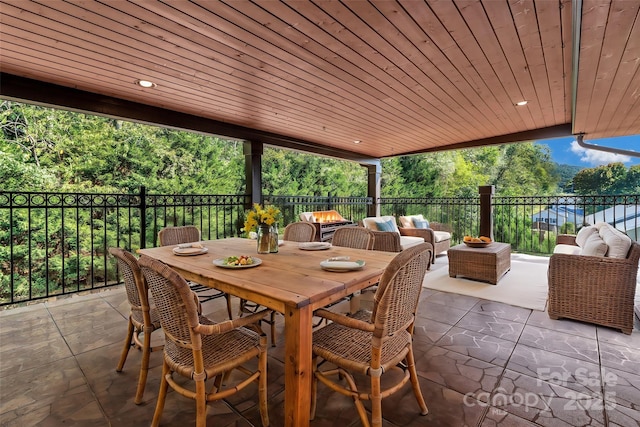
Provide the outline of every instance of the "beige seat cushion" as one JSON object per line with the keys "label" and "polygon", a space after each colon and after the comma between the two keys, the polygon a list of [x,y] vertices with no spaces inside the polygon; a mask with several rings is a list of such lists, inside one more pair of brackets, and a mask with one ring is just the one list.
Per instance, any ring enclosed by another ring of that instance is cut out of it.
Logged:
{"label": "beige seat cushion", "polygon": [[559,244],[554,247],[554,249],[553,253],[556,254],[580,255],[582,249],[580,246],[564,244]]}
{"label": "beige seat cushion", "polygon": [[433,231],[435,240],[436,243],[444,241],[452,239],[451,238],[451,233],[443,231]]}
{"label": "beige seat cushion", "polygon": [[400,236],[400,240],[401,250],[405,250],[413,246],[415,246],[419,244],[424,243],[424,239],[420,237],[410,236]]}

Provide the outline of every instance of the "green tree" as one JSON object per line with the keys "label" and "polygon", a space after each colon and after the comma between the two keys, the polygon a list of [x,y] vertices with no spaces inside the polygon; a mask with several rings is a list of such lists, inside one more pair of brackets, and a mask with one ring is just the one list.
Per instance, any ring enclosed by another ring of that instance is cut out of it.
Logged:
{"label": "green tree", "polygon": [[584,195],[613,194],[624,194],[630,192],[635,188],[638,188],[638,177],[640,168],[634,167],[629,170],[620,162],[616,162],[607,165],[603,165],[593,168],[584,169],[577,173],[574,178],[574,189],[576,193]]}
{"label": "green tree", "polygon": [[496,193],[505,196],[530,195],[544,195],[555,194],[559,180],[554,163],[552,161],[548,147],[536,145],[531,142],[524,142],[501,146],[501,156],[496,168],[492,175],[490,183],[496,186]]}
{"label": "green tree", "polygon": [[263,193],[273,195],[291,195],[326,196],[330,194],[336,196],[366,196],[367,173],[365,168],[354,162],[342,161],[280,149],[269,148],[264,151],[263,162]]}

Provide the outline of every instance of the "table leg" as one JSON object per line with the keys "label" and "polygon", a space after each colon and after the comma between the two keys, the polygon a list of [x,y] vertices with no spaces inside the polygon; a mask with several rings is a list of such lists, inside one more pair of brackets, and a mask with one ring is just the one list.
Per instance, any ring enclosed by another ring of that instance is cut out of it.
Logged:
{"label": "table leg", "polygon": [[285,318],[285,427],[305,427],[309,425],[310,413],[311,378],[313,374],[311,361],[312,351],[312,311],[310,306],[299,308],[293,308],[287,307]]}

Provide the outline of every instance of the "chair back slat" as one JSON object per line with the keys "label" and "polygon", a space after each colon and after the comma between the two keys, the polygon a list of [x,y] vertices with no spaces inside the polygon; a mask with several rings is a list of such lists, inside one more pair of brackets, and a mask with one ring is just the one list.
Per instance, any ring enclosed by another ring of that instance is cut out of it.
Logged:
{"label": "chair back slat", "polygon": [[302,242],[310,242],[314,241],[315,237],[316,231],[315,227],[310,223],[301,221],[289,224],[285,227],[283,239],[287,241]]}
{"label": "chair back slat", "polygon": [[164,264],[150,257],[142,256],[139,261],[141,269],[151,291],[156,309],[159,311],[161,325],[165,333],[165,351],[173,355],[174,360],[189,360],[193,357],[191,353],[193,348],[201,349],[201,337],[192,330],[199,325],[199,318],[195,295],[190,289],[186,281],[176,272]]}
{"label": "chair back slat", "polygon": [[149,325],[151,322],[149,315],[150,304],[148,296],[148,288],[135,256],[129,252],[119,248],[109,248],[109,252],[117,261],[119,269],[123,279],[128,301],[135,321]]}
{"label": "chair back slat", "polygon": [[373,249],[375,239],[373,233],[369,230],[363,227],[344,227],[336,230],[331,241],[333,246],[347,247],[352,248],[369,250]]}
{"label": "chair back slat", "polygon": [[158,234],[158,238],[161,246],[177,245],[177,244],[197,242],[201,240],[201,234],[199,229],[195,226],[187,226],[167,227],[160,230]]}

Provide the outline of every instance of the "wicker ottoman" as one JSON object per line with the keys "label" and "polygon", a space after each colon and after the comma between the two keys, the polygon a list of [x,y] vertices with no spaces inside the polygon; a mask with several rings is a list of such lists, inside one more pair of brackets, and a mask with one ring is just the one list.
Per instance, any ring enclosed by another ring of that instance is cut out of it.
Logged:
{"label": "wicker ottoman", "polygon": [[448,250],[449,268],[449,277],[464,276],[469,278],[488,282],[495,285],[498,281],[511,268],[510,257],[511,244],[494,242],[488,246],[483,248],[474,248],[461,244],[453,247]]}

